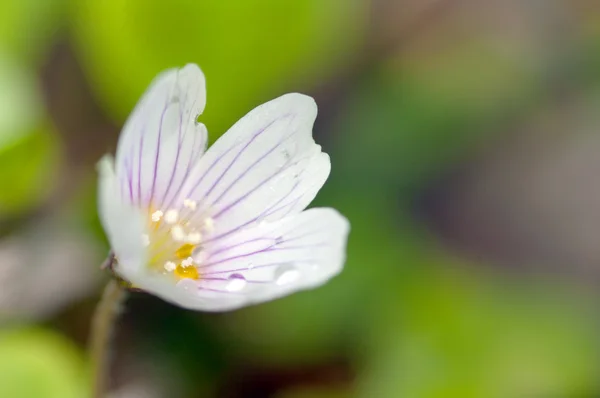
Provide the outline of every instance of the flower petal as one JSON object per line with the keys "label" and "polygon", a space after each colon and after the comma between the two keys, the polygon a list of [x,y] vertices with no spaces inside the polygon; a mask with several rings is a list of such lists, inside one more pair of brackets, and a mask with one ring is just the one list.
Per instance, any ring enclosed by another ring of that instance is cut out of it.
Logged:
{"label": "flower petal", "polygon": [[189,64],[181,69],[171,69],[162,73],[155,79],[134,110],[123,128],[116,155],[116,169],[120,182],[121,193],[124,200],[142,207],[152,206],[158,208],[165,206],[176,197],[194,166],[206,149],[207,133],[205,126],[197,121],[197,117],[203,112],[206,102],[205,79],[201,70],[195,64]]}
{"label": "flower petal", "polygon": [[202,213],[213,218],[215,227],[211,237],[226,236],[262,220],[276,220],[302,211],[313,199],[328,177],[330,170],[330,159],[312,139],[312,128],[317,112],[316,105],[311,97],[295,93],[282,96],[256,108],[239,121],[209,149],[200,161],[182,191],[182,196],[196,200]]}
{"label": "flower petal", "polygon": [[256,303],[268,301],[301,290],[319,286],[341,271],[345,258],[345,250],[349,225],[346,219],[333,209],[321,208],[308,210],[297,215],[273,222],[264,222],[257,226],[232,235],[226,240],[206,248],[207,254],[205,265],[200,268],[201,280],[183,280],[176,286],[170,286],[149,274],[142,280],[132,281],[166,300],[186,308],[207,311],[225,311]]}
{"label": "flower petal", "polygon": [[146,262],[146,251],[143,245],[142,237],[144,232],[144,219],[140,210],[121,200],[119,194],[119,181],[114,171],[114,161],[110,155],[105,155],[98,164],[99,180],[99,193],[98,198],[99,216],[113,251],[118,261],[117,272],[129,275],[144,267]]}

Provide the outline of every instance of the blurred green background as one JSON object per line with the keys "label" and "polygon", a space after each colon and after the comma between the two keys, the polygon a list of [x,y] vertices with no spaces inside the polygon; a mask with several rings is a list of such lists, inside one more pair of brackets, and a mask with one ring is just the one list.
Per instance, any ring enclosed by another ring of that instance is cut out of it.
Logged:
{"label": "blurred green background", "polygon": [[353,223],[345,271],[326,286],[273,302],[225,314],[191,313],[136,292],[130,299],[116,335],[112,373],[112,398],[272,397],[277,398],[591,398],[600,396],[600,70],[600,3],[588,0],[429,0],[8,0],[0,3],[0,397],[14,398],[86,398],[89,375],[85,348],[92,311],[107,277],[97,268],[109,250],[95,211],[96,160],[115,149],[120,127],[151,79],[163,69],[195,61],[207,75],[208,103],[202,118],[213,142],[250,109],[288,91],[313,95],[320,107],[314,137],[332,157],[332,175],[314,204],[338,208]]}

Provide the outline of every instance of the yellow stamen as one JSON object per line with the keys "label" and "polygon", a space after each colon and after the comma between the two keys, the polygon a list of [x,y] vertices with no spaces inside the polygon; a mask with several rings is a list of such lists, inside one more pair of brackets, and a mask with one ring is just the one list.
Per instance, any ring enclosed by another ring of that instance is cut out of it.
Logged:
{"label": "yellow stamen", "polygon": [[184,267],[180,264],[181,265],[178,265],[174,272],[174,274],[177,278],[182,279],[191,279],[198,280],[199,278],[199,274],[197,268],[193,266]]}
{"label": "yellow stamen", "polygon": [[180,259],[185,259],[191,256],[193,251],[195,247],[195,245],[188,243],[181,245],[175,252],[175,255]]}

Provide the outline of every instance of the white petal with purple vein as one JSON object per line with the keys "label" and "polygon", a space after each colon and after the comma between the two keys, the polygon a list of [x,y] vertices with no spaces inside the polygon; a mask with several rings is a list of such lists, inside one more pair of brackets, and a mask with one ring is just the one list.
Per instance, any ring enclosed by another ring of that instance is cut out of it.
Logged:
{"label": "white petal with purple vein", "polygon": [[263,220],[275,220],[300,212],[310,203],[329,175],[330,169],[330,159],[312,139],[312,128],[317,112],[313,98],[299,94],[287,94],[254,109],[239,121],[209,149],[200,161],[182,191],[183,197],[192,198],[200,203],[200,208],[211,216],[214,221],[215,229],[208,239],[229,234]]}
{"label": "white petal with purple vein", "polygon": [[107,155],[98,163],[99,179],[99,216],[113,251],[118,260],[118,266],[116,270],[126,278],[135,274],[146,266],[146,250],[143,244],[144,224],[144,219],[140,210],[121,200],[119,194],[119,181],[114,172],[114,162],[111,156]]}
{"label": "white petal with purple vein", "polygon": [[323,208],[315,208],[275,222],[266,222],[253,228],[244,230],[206,248],[208,255],[205,265],[200,268],[200,281],[183,280],[175,287],[152,290],[152,285],[145,283],[145,289],[165,299],[185,308],[208,311],[225,311],[251,304],[267,301],[301,290],[315,287],[324,283],[341,271],[345,258],[345,249],[349,225],[346,219],[333,209]]}
{"label": "white petal with purple vein", "polygon": [[196,65],[190,64],[181,69],[172,69],[164,72],[155,79],[140,101],[124,126],[118,146],[116,158],[116,171],[121,183],[121,192],[123,199],[131,203],[145,207],[151,204],[155,208],[168,207],[180,191],[184,182],[205,150],[207,142],[207,132],[205,126],[197,121],[197,117],[203,112],[206,102],[204,74]]}

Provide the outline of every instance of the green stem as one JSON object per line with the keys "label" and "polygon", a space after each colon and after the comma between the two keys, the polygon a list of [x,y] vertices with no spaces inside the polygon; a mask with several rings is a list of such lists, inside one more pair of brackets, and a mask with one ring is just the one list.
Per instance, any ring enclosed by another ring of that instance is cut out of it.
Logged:
{"label": "green stem", "polygon": [[127,295],[127,291],[117,280],[113,279],[106,286],[102,297],[96,308],[92,324],[90,340],[90,346],[93,371],[93,398],[104,398],[108,387],[110,368],[109,364],[111,351],[110,346],[115,325],[119,315],[121,306],[125,300]]}

